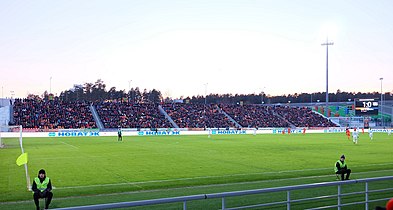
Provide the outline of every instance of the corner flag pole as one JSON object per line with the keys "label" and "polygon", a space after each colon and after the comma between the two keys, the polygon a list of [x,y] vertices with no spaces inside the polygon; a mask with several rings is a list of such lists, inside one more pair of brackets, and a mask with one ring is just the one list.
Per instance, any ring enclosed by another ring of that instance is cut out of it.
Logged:
{"label": "corner flag pole", "polygon": [[[27,190],[30,191],[31,191],[31,187],[30,178],[29,176],[27,162],[25,165],[24,163],[25,173],[26,180],[27,186]],[[21,149],[22,155],[24,152],[24,151],[22,143],[22,125],[19,126],[20,132],[19,141]]]}

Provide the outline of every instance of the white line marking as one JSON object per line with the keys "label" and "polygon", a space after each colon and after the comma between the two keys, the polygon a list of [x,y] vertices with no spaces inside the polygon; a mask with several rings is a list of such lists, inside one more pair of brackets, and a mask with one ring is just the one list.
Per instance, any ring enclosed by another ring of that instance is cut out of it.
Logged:
{"label": "white line marking", "polygon": [[[79,196],[75,196],[56,198],[56,200],[65,200],[77,198],[97,197],[106,196],[113,196],[127,194],[133,194],[151,192],[155,192],[168,190],[185,189],[193,189],[202,188],[217,187],[222,186],[239,185],[256,183],[273,182],[286,181],[293,180],[310,179],[317,178],[330,177],[334,176],[334,174],[330,174],[328,175],[312,176],[304,177],[286,178],[280,179],[266,180],[254,181],[242,182],[238,182],[222,184],[215,184],[205,185],[185,187],[167,188],[160,189],[146,190],[135,191],[121,192],[115,193],[99,194],[93,195]],[[380,172],[384,172],[393,171],[393,168],[388,170],[371,171],[352,173],[353,174],[366,174]],[[0,206],[4,204],[5,205],[21,203],[26,203],[31,202],[30,200],[27,200],[23,201],[13,201],[0,203]],[[61,188],[56,188],[53,186],[54,189],[66,189],[66,187]],[[99,186],[103,186],[101,185],[96,185]],[[384,164],[382,165],[386,165],[388,164]],[[122,184],[126,184],[128,183],[124,183]],[[67,188],[71,188],[73,187],[69,187]]]}
{"label": "white line marking", "polygon": [[[201,179],[217,178],[232,177],[242,176],[253,175],[276,174],[277,173],[288,173],[295,172],[312,171],[325,170],[329,169],[333,170],[333,168],[328,167],[330,168],[320,168],[312,169],[294,170],[283,171],[271,172],[253,173],[243,174],[233,174],[218,176],[202,176],[198,177],[182,178],[173,179],[155,180],[136,182],[124,182],[120,183],[104,184],[91,185],[79,186],[59,187],[56,189],[76,189],[81,188],[102,187],[112,186],[127,185],[134,185],[138,187],[142,188],[140,185],[151,183],[160,183],[176,181],[194,180]],[[361,165],[362,166],[366,166],[387,165],[392,165],[393,163],[385,163],[381,164],[377,164]],[[276,180],[293,180],[300,179],[298,178],[290,178],[286,179],[273,179]],[[332,176],[330,175],[325,175],[321,176],[311,176],[312,178],[319,177]],[[366,172],[359,172],[355,174],[359,174],[364,173]],[[270,180],[263,180],[266,181],[272,181]],[[246,182],[240,182],[243,183],[248,183]],[[300,178],[304,178],[305,177],[300,177]],[[386,171],[390,171],[392,170],[388,170]],[[383,171],[385,170],[380,170]]]}
{"label": "white line marking", "polygon": [[62,143],[77,149],[78,149],[80,148],[75,146],[62,141],[59,141]]}

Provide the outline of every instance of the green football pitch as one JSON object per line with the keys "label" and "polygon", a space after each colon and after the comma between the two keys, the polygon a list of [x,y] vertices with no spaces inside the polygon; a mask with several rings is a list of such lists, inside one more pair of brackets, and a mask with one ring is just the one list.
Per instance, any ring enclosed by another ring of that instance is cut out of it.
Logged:
{"label": "green football pitch", "polygon": [[[333,134],[251,135],[214,135],[209,138],[205,135],[185,136],[124,136],[122,142],[117,142],[117,137],[23,138],[23,146],[29,157],[28,168],[31,181],[35,177],[40,169],[44,168],[52,181],[54,196],[51,208],[138,200],[189,195],[253,189],[332,181],[336,180],[333,170],[334,163],[345,153],[348,166],[352,169],[351,179],[386,176],[393,174],[393,137],[383,133],[374,133],[374,140],[370,140],[367,134],[360,134],[359,142],[356,146],[343,133]],[[17,138],[2,139],[6,147],[0,150],[0,209],[33,209],[32,193],[27,191],[24,166],[18,167],[15,162],[21,152]],[[172,209],[180,209],[179,205]]]}

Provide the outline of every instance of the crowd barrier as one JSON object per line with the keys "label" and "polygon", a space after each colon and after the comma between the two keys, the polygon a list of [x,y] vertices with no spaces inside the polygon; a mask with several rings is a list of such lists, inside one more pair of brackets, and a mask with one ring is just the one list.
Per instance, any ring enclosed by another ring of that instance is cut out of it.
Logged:
{"label": "crowd barrier", "polygon": [[[158,130],[144,129],[139,130],[137,129],[122,129],[122,136],[163,136],[186,135],[246,135],[269,134],[285,134],[322,133],[344,133],[346,128],[321,128],[303,129],[273,128],[267,129],[263,129],[256,130],[254,129],[241,130],[235,129],[221,129],[199,130],[173,129],[156,129]],[[87,137],[110,136],[117,136],[117,130],[107,131],[101,131],[98,129],[62,129],[60,130],[54,130],[50,132],[23,132],[22,135],[24,137]],[[1,138],[14,137],[19,137],[19,132],[1,132]],[[374,132],[379,132],[388,133],[390,129],[370,129]],[[360,132],[369,132],[369,129],[365,129]],[[352,132],[352,129],[349,130]]]}

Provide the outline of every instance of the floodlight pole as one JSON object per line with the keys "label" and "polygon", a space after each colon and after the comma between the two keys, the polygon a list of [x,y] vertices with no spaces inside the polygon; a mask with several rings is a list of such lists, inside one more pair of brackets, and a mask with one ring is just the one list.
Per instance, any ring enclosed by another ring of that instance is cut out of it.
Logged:
{"label": "floodlight pole", "polygon": [[380,113],[381,117],[381,125],[383,128],[383,118],[382,111],[383,99],[383,95],[382,84],[383,78],[382,77],[380,78],[381,84],[381,96],[380,107],[380,111],[381,115]]}
{"label": "floodlight pole", "polygon": [[11,100],[12,100],[14,95],[15,95],[15,93],[12,89],[10,92],[11,96]]}
{"label": "floodlight pole", "polygon": [[128,82],[129,86],[128,84],[129,87],[128,92],[129,93],[131,93],[131,97],[130,94],[128,94],[128,98],[129,98],[128,102],[130,102],[131,99],[132,101],[132,95],[131,88],[131,84],[132,80],[129,80]]}
{"label": "floodlight pole", "polygon": [[205,106],[207,103],[207,87],[208,83],[204,84],[205,86]]}
{"label": "floodlight pole", "polygon": [[203,84],[205,85],[205,98],[204,107],[204,111],[203,115],[205,126],[204,124],[205,128],[207,127],[206,120],[206,112],[207,98],[207,89],[208,83]]}
{"label": "floodlight pole", "polygon": [[334,44],[333,42],[329,42],[327,38],[326,42],[321,44],[322,46],[326,46],[326,105],[325,109],[326,113],[326,117],[328,117],[328,105],[329,101],[328,84],[328,47],[329,45],[333,45]]}

